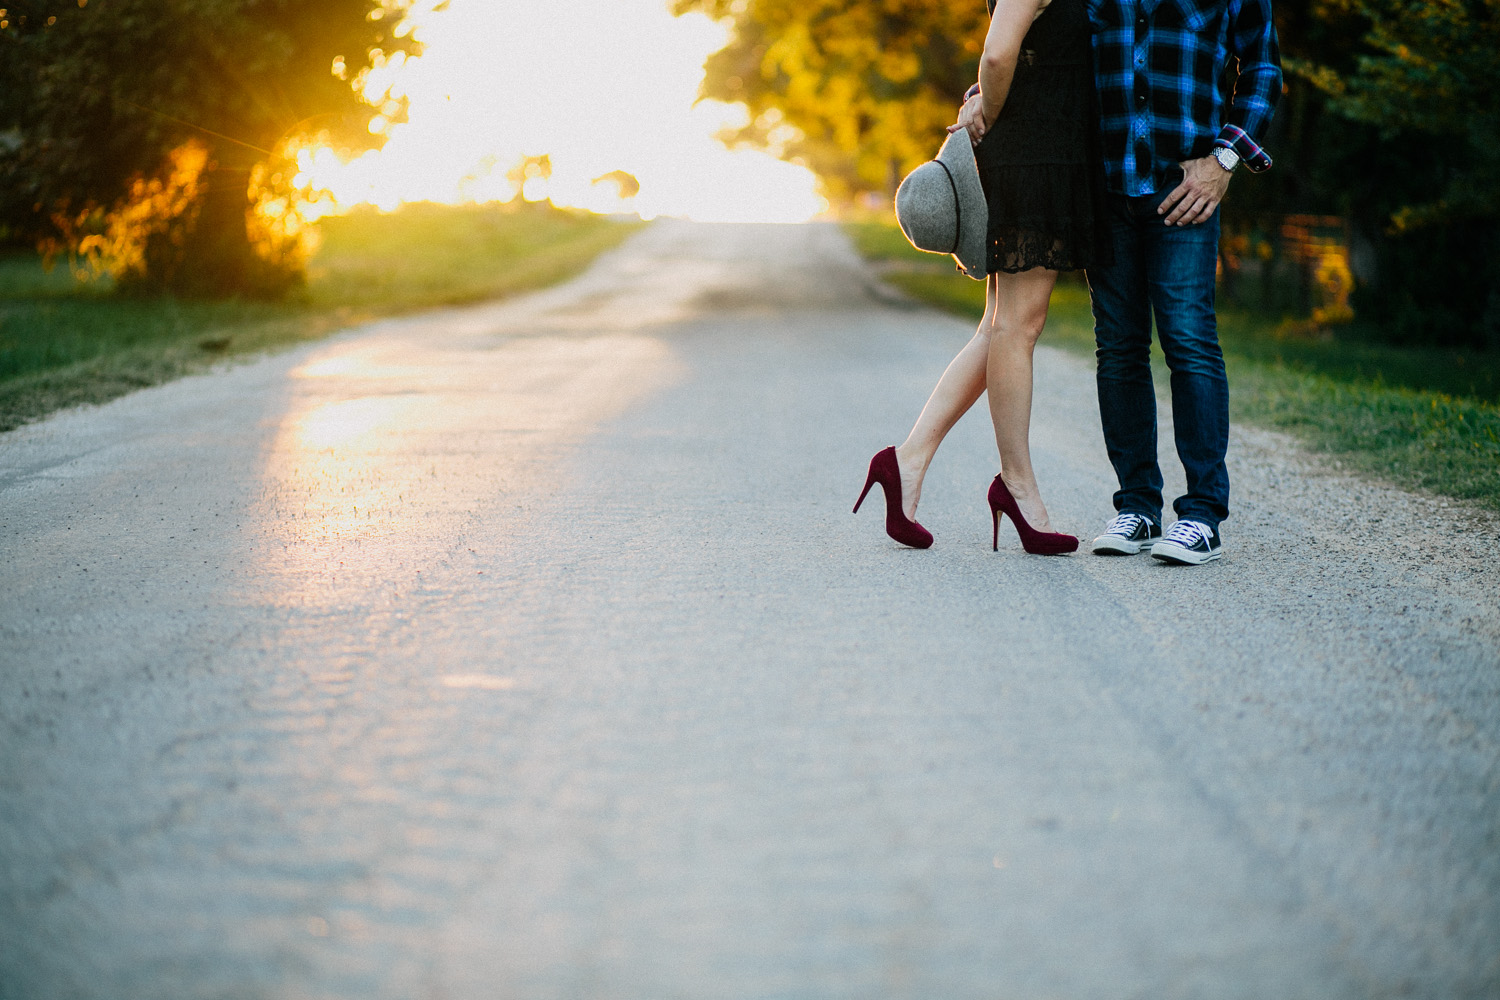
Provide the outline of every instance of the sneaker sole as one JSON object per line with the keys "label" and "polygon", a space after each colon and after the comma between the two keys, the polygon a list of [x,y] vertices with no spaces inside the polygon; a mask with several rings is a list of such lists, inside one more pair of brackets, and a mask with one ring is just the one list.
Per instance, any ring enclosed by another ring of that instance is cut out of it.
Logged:
{"label": "sneaker sole", "polygon": [[1137,542],[1116,538],[1096,538],[1092,544],[1092,553],[1098,555],[1117,556],[1135,555],[1155,544],[1159,538]]}
{"label": "sneaker sole", "polygon": [[1220,559],[1222,555],[1222,549],[1204,553],[1199,552],[1177,545],[1166,546],[1160,543],[1151,550],[1152,557],[1167,563],[1182,565],[1200,565]]}

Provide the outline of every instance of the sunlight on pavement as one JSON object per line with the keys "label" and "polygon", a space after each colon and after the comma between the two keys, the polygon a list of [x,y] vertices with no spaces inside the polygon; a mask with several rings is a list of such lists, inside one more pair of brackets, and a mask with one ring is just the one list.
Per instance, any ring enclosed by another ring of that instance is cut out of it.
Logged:
{"label": "sunlight on pavement", "polygon": [[440,682],[443,686],[451,688],[489,690],[512,690],[516,685],[515,678],[484,674],[458,674],[443,676]]}
{"label": "sunlight on pavement", "polygon": [[259,577],[271,603],[330,607],[370,600],[372,591],[395,603],[410,589],[429,586],[434,571],[474,559],[463,540],[482,520],[486,536],[506,537],[524,519],[527,503],[558,485],[560,453],[597,427],[686,375],[675,348],[651,333],[690,320],[726,297],[760,302],[746,290],[773,281],[785,299],[825,302],[827,282],[782,263],[789,246],[813,245],[824,261],[842,259],[821,228],[775,227],[776,239],[751,227],[696,227],[665,220],[654,225],[572,282],[506,303],[442,311],[382,323],[362,335],[317,346],[289,375],[285,404],[264,457],[260,519],[267,573]]}
{"label": "sunlight on pavement", "polygon": [[[415,575],[451,550],[482,509],[543,486],[543,463],[547,456],[673,378],[678,369],[665,343],[642,335],[540,336],[501,340],[492,334],[443,339],[434,335],[433,318],[415,318],[391,324],[386,335],[329,345],[292,373],[289,403],[265,460],[266,497],[261,510],[278,592],[271,600],[296,605],[332,605],[356,598],[378,582],[402,578],[405,566]],[[492,682],[469,679],[455,684],[481,687]]]}
{"label": "sunlight on pavement", "polygon": [[356,438],[392,428],[399,421],[407,422],[415,417],[414,410],[432,404],[432,399],[418,396],[375,396],[322,404],[302,417],[297,433],[304,448],[315,450],[349,444]]}

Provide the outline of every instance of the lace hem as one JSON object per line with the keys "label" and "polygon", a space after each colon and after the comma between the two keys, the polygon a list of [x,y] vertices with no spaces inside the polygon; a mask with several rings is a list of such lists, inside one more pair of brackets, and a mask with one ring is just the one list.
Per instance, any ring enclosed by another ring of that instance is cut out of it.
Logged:
{"label": "lace hem", "polygon": [[1040,266],[1058,270],[1075,270],[1108,262],[1112,247],[1106,216],[1101,168],[1096,165],[1065,167],[1010,166],[994,169],[982,176],[989,214],[987,271],[1013,273]]}
{"label": "lace hem", "polygon": [[1013,230],[991,235],[988,242],[987,273],[1016,273],[1039,267],[1057,271],[1072,271],[1106,263],[1110,249],[1091,228],[1083,228],[1066,233]]}

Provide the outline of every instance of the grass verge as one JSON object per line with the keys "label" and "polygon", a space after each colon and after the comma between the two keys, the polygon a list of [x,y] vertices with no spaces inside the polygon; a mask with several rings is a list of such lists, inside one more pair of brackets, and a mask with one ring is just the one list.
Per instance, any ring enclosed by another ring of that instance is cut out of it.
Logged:
{"label": "grass verge", "polygon": [[[1220,335],[1231,382],[1232,419],[1291,432],[1316,449],[1337,454],[1348,465],[1387,481],[1500,508],[1500,356],[1481,353],[1393,348],[1377,345],[1277,336],[1278,324],[1257,317],[1226,311],[1220,313]],[[892,222],[854,222],[845,227],[862,255],[880,269],[888,282],[921,301],[976,319],[984,312],[984,285],[958,275],[946,259],[914,250]],[[1086,288],[1079,278],[1066,275],[1055,290],[1044,341],[1085,355],[1093,352],[1092,317]]]}
{"label": "grass verge", "polygon": [[497,298],[550,284],[579,272],[599,253],[616,245],[636,227],[631,224],[543,204],[520,207],[412,205],[390,214],[362,211],[321,221],[321,245],[309,263],[307,287],[281,303],[201,302],[116,297],[104,283],[78,283],[64,266],[46,273],[33,253],[0,256],[0,432],[71,405],[103,402],[130,391],[200,370],[225,358],[303,342],[374,317]]}

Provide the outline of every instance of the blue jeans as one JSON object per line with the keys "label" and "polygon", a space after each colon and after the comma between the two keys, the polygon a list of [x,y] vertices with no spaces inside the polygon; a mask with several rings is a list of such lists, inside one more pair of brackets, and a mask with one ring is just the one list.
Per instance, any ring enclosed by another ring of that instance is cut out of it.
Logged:
{"label": "blue jeans", "polygon": [[1149,353],[1153,317],[1170,375],[1176,449],[1185,471],[1187,492],[1172,505],[1179,518],[1190,518],[1215,528],[1228,516],[1229,482],[1225,461],[1228,439],[1228,391],[1214,308],[1215,280],[1220,222],[1217,210],[1208,223],[1167,227],[1155,210],[1174,184],[1161,192],[1139,197],[1108,195],[1109,221],[1113,240],[1114,264],[1087,269],[1095,320],[1098,396],[1106,448],[1121,488],[1114,494],[1115,510],[1133,512],[1161,523],[1163,481],[1157,458],[1157,416]]}

